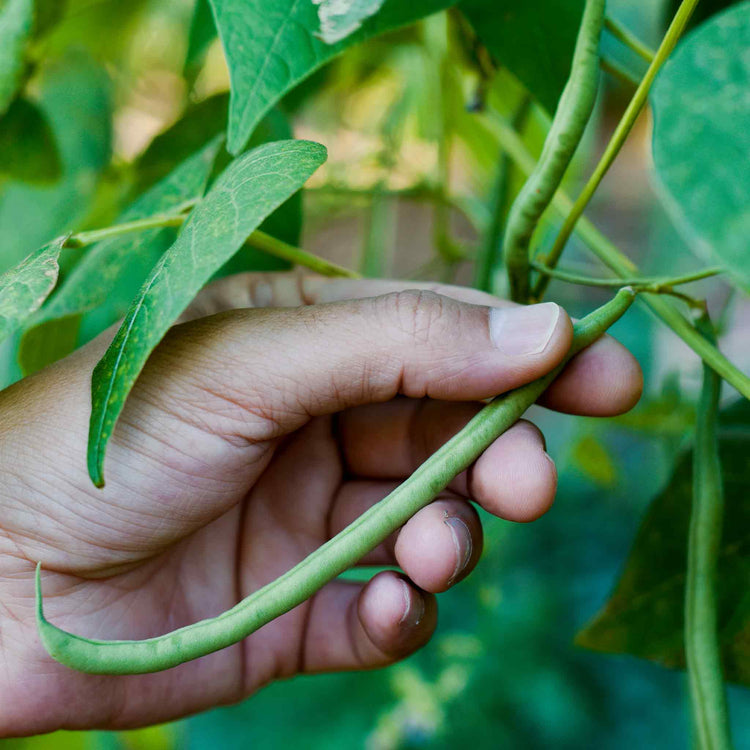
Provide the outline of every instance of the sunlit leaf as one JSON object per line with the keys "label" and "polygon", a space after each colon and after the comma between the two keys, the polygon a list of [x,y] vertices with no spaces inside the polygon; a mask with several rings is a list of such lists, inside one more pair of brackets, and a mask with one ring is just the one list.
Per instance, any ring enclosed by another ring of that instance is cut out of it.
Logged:
{"label": "sunlit leaf", "polygon": [[317,36],[319,21],[315,5],[309,0],[277,0],[270,4],[262,0],[211,0],[230,71],[232,94],[230,109],[228,142],[230,151],[235,154],[242,151],[250,135],[264,114],[288,91],[322,65],[348,47],[369,37],[412,22],[452,5],[456,0],[413,0],[407,3],[400,0],[388,0],[380,11],[353,34],[335,45],[328,45]]}
{"label": "sunlit leaf", "polygon": [[0,4],[0,116],[6,111],[13,99],[19,86],[25,62],[25,48],[33,26],[34,4],[33,0],[3,0]]}
{"label": "sunlit leaf", "polygon": [[682,42],[660,73],[652,90],[651,101],[654,111],[653,152],[657,178],[666,204],[686,240],[696,252],[724,264],[745,291],[750,292],[750,129],[750,3],[744,2],[706,22]]}
{"label": "sunlit leaf", "polygon": [[[689,453],[679,460],[670,483],[651,506],[638,533],[621,577],[606,607],[577,637],[577,644],[599,651],[632,654],[671,667],[685,667],[683,631],[687,541],[692,491],[692,457]],[[725,676],[732,681],[750,684],[750,563],[750,495],[747,490],[750,479],[750,403],[742,400],[722,416],[719,436],[725,495],[725,521],[721,545],[717,583],[719,632]]]}
{"label": "sunlit leaf", "polygon": [[459,7],[471,24],[480,39],[501,65],[507,67],[528,89],[550,113],[554,112],[570,71],[575,43],[584,5],[583,0],[528,0],[521,2],[514,0],[462,0]]}
{"label": "sunlit leaf", "polygon": [[31,314],[39,308],[56,284],[59,272],[59,256],[66,238],[61,237],[44,246],[30,255],[17,266],[0,275],[0,342],[14,333]]}
{"label": "sunlit leaf", "polygon": [[195,209],[176,242],[162,257],[131,306],[112,344],[95,369],[92,384],[92,412],[90,425],[88,459],[89,472],[96,485],[103,485],[103,464],[106,445],[129,392],[153,349],[206,282],[239,248],[264,219],[301,187],[326,158],[324,146],[306,141],[284,141],[261,146],[233,161]]}

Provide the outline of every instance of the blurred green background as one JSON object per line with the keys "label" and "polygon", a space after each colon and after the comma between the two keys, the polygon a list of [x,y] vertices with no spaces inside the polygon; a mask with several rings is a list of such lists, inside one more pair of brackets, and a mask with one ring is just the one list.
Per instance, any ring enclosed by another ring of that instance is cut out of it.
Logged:
{"label": "blurred green background", "polygon": [[[270,687],[239,706],[216,710],[172,725],[125,733],[68,733],[0,743],[2,749],[268,747],[475,748],[669,748],[689,745],[685,674],[630,657],[599,654],[573,646],[574,636],[607,601],[648,505],[665,486],[691,430],[700,363],[639,308],[612,331],[637,354],[646,375],[647,391],[634,414],[606,422],[555,415],[537,408],[532,416],[544,431],[561,476],[556,504],[546,517],[528,527],[486,518],[486,552],[474,576],[440,598],[440,624],[431,645],[403,663],[381,672],[296,679]],[[287,96],[280,108],[298,137],[318,139],[330,149],[330,160],[304,195],[303,247],[369,274],[473,283],[480,276],[473,259],[487,225],[499,149],[497,119],[514,115],[524,97],[522,86],[503,70],[485,87],[455,18],[444,14],[352,49]],[[0,273],[61,231],[108,225],[127,201],[222,127],[228,83],[222,52],[192,0],[72,0],[48,3],[50,20],[35,42],[27,96],[44,114],[58,148],[58,172],[25,179],[0,162]],[[649,180],[649,118],[645,115],[591,208],[590,216],[649,272],[657,255],[678,273],[697,264],[656,202]],[[608,78],[584,150],[566,180],[571,193],[605,140],[630,92],[627,85]],[[748,303],[730,299],[728,286],[718,280],[708,285],[710,305],[725,312],[725,352],[747,371]],[[657,42],[671,3],[612,0],[609,11],[652,44]],[[737,748],[750,748],[750,692],[730,686],[730,705]],[[576,315],[592,308],[607,295],[554,284],[550,295]],[[529,149],[539,152],[548,116],[533,105],[522,130]],[[17,340],[0,347],[0,388],[21,377],[15,358]],[[447,162],[450,202],[437,196],[435,174],[441,168],[438,142],[447,137],[451,145]],[[640,74],[639,62],[605,39],[606,54]],[[486,99],[485,112],[476,116],[466,107]],[[574,246],[566,257],[573,265],[585,257]],[[65,251],[63,273],[77,260],[73,251]],[[489,283],[502,292],[501,277]]]}

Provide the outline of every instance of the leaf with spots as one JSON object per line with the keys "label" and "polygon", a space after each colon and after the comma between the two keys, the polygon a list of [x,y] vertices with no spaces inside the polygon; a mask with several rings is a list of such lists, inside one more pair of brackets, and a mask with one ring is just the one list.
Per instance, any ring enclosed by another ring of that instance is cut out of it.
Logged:
{"label": "leaf with spots", "polygon": [[228,139],[228,148],[233,155],[240,153],[263,115],[291,89],[325,63],[349,47],[368,38],[408,24],[453,5],[456,0],[387,0],[382,9],[366,21],[353,34],[333,45],[326,44],[319,36],[320,24],[316,7],[311,0],[275,0],[271,3],[260,0],[210,0],[230,71],[231,93]]}
{"label": "leaf with spots", "polygon": [[18,329],[28,317],[38,309],[54,288],[59,275],[59,256],[67,237],[60,237],[34,252],[15,267],[10,269],[0,276],[0,341],[4,340]]}
{"label": "leaf with spots", "polygon": [[129,310],[111,345],[94,371],[92,382],[92,406],[88,450],[89,475],[97,486],[103,486],[103,466],[106,447],[127,396],[151,353],[175,321],[214,273],[236,253],[261,222],[301,187],[327,157],[325,147],[306,141],[282,141],[263,145],[232,161],[204,198],[195,208],[176,241],[153,269]]}

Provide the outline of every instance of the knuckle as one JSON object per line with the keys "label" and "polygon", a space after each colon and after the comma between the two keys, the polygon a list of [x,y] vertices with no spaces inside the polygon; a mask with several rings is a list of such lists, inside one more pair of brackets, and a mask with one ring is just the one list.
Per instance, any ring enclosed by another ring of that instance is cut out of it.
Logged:
{"label": "knuckle", "polygon": [[388,321],[395,326],[398,332],[419,343],[425,343],[437,332],[446,327],[446,317],[449,310],[449,299],[429,290],[405,290],[385,295],[382,299],[382,304]]}

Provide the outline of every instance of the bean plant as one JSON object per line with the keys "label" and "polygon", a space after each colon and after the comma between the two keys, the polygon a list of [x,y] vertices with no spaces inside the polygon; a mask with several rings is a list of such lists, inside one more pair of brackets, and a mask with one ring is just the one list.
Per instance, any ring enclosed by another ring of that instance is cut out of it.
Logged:
{"label": "bean plant", "polygon": [[[698,748],[732,748],[725,682],[750,683],[746,590],[719,588],[725,565],[748,571],[747,551],[730,560],[722,537],[725,515],[748,503],[748,492],[722,475],[727,454],[722,424],[750,398],[750,376],[720,351],[729,313],[750,293],[750,186],[748,124],[750,120],[750,2],[694,13],[699,0],[668,4],[662,33],[653,48],[621,22],[612,0],[516,3],[509,0],[199,0],[191,5],[179,70],[183,100],[180,113],[135,156],[111,158],[108,56],[125,59],[113,36],[111,49],[68,43],[83,1],[0,0],[0,322],[0,341],[12,363],[1,386],[55,362],[117,321],[120,329],[92,374],[89,441],[79,448],[94,486],[105,486],[107,446],[130,391],[152,352],[205,285],[219,276],[242,271],[297,268],[335,278],[380,274],[389,267],[388,227],[398,201],[423,202],[432,213],[433,257],[412,275],[453,281],[464,267],[474,268],[474,286],[528,304],[546,300],[549,288],[589,295],[566,362],[636,306],[646,310],[702,364],[702,388],[674,476],[691,471],[690,517],[679,571],[651,571],[650,591],[677,578],[681,602],[667,643],[629,617],[642,600],[639,566],[652,527],[670,534],[669,520],[655,515],[672,485],[654,500],[612,599],[576,641],[593,650],[631,653],[686,671],[694,741]],[[50,655],[70,668],[96,674],[133,674],[163,670],[231,645],[299,604],[348,569],[420,510],[535,403],[566,363],[546,377],[495,399],[398,488],[297,566],[218,617],[143,641],[94,641],[63,631],[44,613],[44,560],[38,561],[36,584],[38,635]],[[643,272],[594,217],[590,203],[647,108],[652,114],[653,181],[664,212],[677,227],[685,252],[650,256]],[[330,78],[365,89],[377,75],[408,69],[402,91],[387,105],[379,125],[378,177],[367,189],[345,184],[324,164],[340,144],[293,137],[310,101],[325,103]],[[320,201],[337,194],[367,207],[368,223],[360,267],[347,267],[301,247],[302,195]],[[434,147],[434,170],[408,187],[392,185],[393,176],[415,122]],[[618,120],[603,148],[590,143],[612,91],[617,92]],[[455,153],[460,144],[473,153],[479,187],[457,187]],[[205,91],[220,52],[227,66],[229,91]],[[137,26],[144,2],[111,11],[120,22]],[[727,292],[724,309],[706,296],[718,285]],[[470,227],[470,241],[455,232],[457,215]],[[31,227],[20,227],[37,207],[45,214]],[[585,165],[591,152],[602,152],[591,170]],[[580,260],[561,264],[566,250]],[[14,236],[5,229],[14,210]],[[152,0],[153,7],[181,4]]]}

